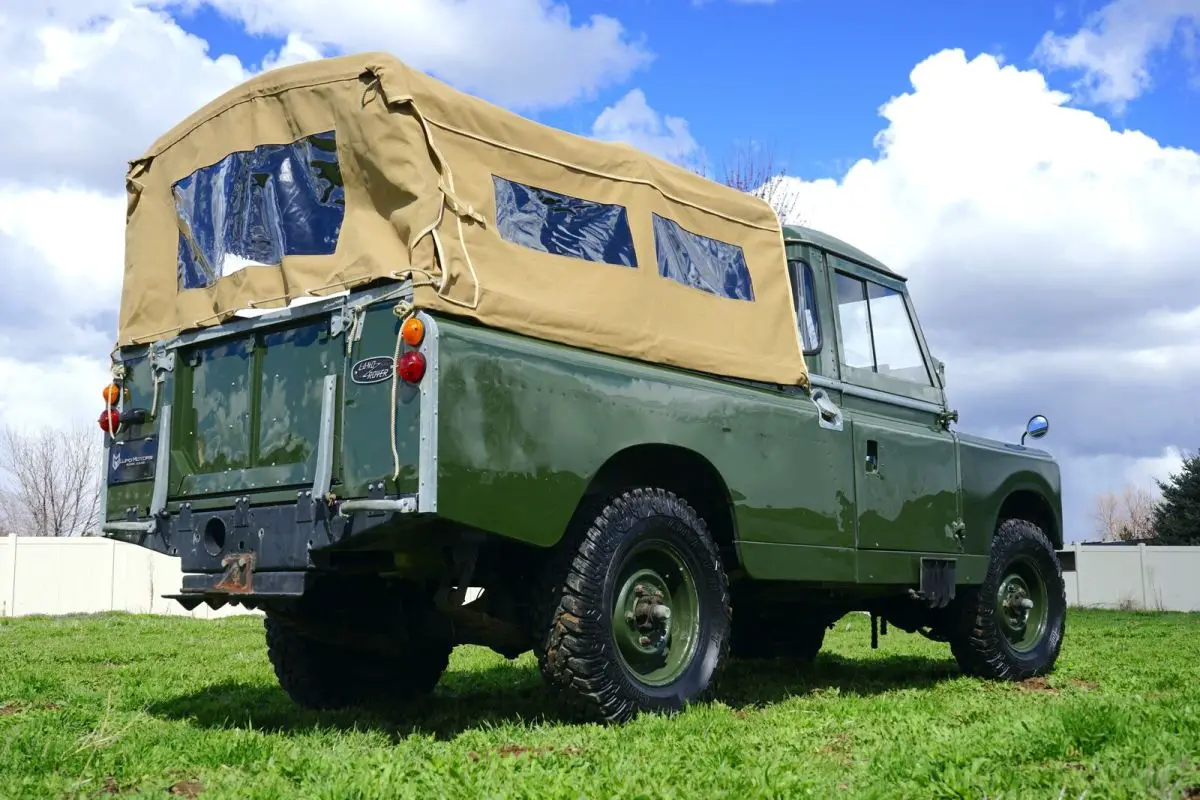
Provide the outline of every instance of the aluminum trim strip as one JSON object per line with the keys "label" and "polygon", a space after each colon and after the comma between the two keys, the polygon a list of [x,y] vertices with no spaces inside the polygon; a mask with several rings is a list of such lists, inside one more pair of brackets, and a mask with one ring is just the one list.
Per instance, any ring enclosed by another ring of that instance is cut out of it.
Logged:
{"label": "aluminum trim strip", "polygon": [[417,312],[425,327],[425,337],[420,348],[426,359],[426,373],[420,384],[419,411],[420,415],[419,426],[420,433],[417,505],[420,513],[437,513],[438,472],[438,399],[440,332],[435,318],[424,312]]}
{"label": "aluminum trim strip", "polygon": [[315,500],[319,501],[327,495],[331,487],[334,440],[334,430],[337,381],[337,374],[330,374],[324,377],[322,389],[322,398],[319,437],[312,489],[312,494]]}
{"label": "aluminum trim strip", "polygon": [[943,407],[938,404],[859,386],[848,384],[842,381],[813,374],[810,374],[810,384],[831,390],[840,391],[845,395],[886,403],[914,410],[936,414],[942,413]]}
{"label": "aluminum trim strip", "polygon": [[156,517],[165,512],[168,492],[170,460],[172,407],[171,403],[165,403],[159,412],[158,438],[155,471],[150,509],[151,516]]}

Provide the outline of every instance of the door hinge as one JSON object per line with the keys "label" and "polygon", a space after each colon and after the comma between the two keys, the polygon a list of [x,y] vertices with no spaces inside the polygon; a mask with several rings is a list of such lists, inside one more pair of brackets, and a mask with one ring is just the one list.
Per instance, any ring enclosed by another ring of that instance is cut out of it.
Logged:
{"label": "door hinge", "polygon": [[157,347],[150,351],[150,360],[153,371],[160,374],[173,371],[175,365],[176,355],[175,350],[166,350],[165,348]]}
{"label": "door hinge", "polygon": [[951,424],[959,422],[959,412],[956,410],[952,410],[943,412],[938,415],[938,422],[941,427],[948,430]]}
{"label": "door hinge", "polygon": [[966,526],[964,521],[960,518],[955,520],[947,525],[945,530],[948,538],[961,542],[965,535]]}

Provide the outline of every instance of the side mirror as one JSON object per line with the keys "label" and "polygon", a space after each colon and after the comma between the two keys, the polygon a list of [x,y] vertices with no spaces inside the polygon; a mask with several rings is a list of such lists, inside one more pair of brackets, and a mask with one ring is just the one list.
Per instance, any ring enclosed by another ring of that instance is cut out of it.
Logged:
{"label": "side mirror", "polygon": [[1026,429],[1021,438],[1021,444],[1023,445],[1027,436],[1035,439],[1039,439],[1043,437],[1048,433],[1049,427],[1049,422],[1045,416],[1040,414],[1031,417],[1027,423]]}

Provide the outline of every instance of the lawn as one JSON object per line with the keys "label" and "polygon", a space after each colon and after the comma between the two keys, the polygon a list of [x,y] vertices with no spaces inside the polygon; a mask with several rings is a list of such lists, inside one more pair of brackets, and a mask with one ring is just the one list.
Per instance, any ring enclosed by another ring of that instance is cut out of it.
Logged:
{"label": "lawn", "polygon": [[1062,659],[1049,679],[1001,685],[961,677],[945,646],[893,630],[871,651],[867,618],[858,614],[840,621],[815,665],[731,663],[717,701],[672,718],[644,717],[617,729],[562,721],[544,694],[530,654],[512,663],[484,649],[459,648],[435,695],[403,716],[367,711],[321,714],[298,710],[277,687],[265,654],[260,618],[246,617],[210,621],[118,615],[0,620],[0,797],[200,797],[205,798],[548,797],[830,797],[839,790],[866,797],[1000,797],[1043,798],[1200,797],[1200,615],[1071,611]]}

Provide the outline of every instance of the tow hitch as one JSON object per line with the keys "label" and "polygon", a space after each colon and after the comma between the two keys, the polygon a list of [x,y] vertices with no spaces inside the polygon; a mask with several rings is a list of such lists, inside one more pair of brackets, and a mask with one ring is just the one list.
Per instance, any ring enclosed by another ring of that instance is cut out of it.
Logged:
{"label": "tow hitch", "polygon": [[256,553],[252,552],[242,552],[228,555],[221,561],[225,571],[215,586],[213,590],[233,594],[246,594],[252,592],[254,566]]}

